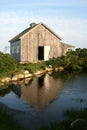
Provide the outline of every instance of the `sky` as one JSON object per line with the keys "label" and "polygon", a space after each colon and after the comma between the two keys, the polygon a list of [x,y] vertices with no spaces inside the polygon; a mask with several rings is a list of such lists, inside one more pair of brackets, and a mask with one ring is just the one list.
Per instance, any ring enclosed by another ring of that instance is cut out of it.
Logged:
{"label": "sky", "polygon": [[29,27],[30,23],[34,22],[37,23],[43,22],[44,23],[52,30],[61,37],[63,42],[70,44],[76,47],[77,48],[87,48],[87,6],[87,0],[42,0],[1,0],[0,3],[0,51],[4,52],[6,47],[8,47],[8,53],[9,51],[9,47],[10,45],[8,41],[25,29]]}

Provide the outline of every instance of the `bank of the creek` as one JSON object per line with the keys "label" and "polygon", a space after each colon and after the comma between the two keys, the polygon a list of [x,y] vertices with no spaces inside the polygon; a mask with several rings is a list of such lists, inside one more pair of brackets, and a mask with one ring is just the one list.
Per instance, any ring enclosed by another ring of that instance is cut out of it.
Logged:
{"label": "bank of the creek", "polygon": [[47,73],[51,73],[55,71],[56,72],[60,72],[64,71],[64,67],[61,66],[54,69],[53,70],[52,66],[48,66],[50,67],[46,67],[43,71],[43,69],[39,70],[36,70],[33,74],[31,73],[27,70],[24,71],[23,69],[22,72],[18,71],[19,72],[15,72],[15,74],[11,74],[8,78],[8,76],[4,76],[3,78],[0,78],[0,91],[2,89],[6,89],[8,87],[9,83],[12,83],[17,82],[23,80],[25,80],[25,83],[28,79],[28,81],[33,78],[36,77],[40,77],[45,74]]}
{"label": "bank of the creek", "polygon": [[32,79],[26,79],[26,83],[25,80],[18,81],[13,83],[5,90],[0,91],[0,103],[2,103],[6,106],[7,106],[9,114],[11,114],[20,124],[26,128],[30,128],[32,130],[38,128],[42,126],[50,126],[50,124],[55,123],[57,123],[67,118],[67,117],[64,112],[70,109],[78,109],[76,110],[87,108],[87,74],[83,73],[76,74],[68,73],[69,74],[62,72],[63,73],[55,72],[57,73],[51,72],[53,73],[48,73],[44,75],[41,77],[35,77]]}

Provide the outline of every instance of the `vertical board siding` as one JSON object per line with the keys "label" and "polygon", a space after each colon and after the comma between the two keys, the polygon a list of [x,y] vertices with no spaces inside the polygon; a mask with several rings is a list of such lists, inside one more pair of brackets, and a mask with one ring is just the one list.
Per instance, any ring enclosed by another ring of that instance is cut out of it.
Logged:
{"label": "vertical board siding", "polygon": [[28,32],[24,35],[23,36],[22,38],[21,36],[21,61],[24,62],[31,62],[38,61],[38,47],[41,46],[50,46],[50,49],[49,58],[56,57],[60,56],[61,55],[60,52],[61,54],[60,48],[61,50],[60,44],[60,40],[47,29],[43,26],[41,25],[38,26],[38,27],[34,29],[29,32]]}
{"label": "vertical board siding", "polygon": [[10,43],[10,52],[13,58],[14,58],[19,61],[20,61],[20,50],[21,52],[20,47],[20,40]]}

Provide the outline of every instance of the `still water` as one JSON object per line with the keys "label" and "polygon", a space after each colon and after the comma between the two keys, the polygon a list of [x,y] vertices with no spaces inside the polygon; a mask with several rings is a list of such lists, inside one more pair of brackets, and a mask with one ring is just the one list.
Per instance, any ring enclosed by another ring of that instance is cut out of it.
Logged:
{"label": "still water", "polygon": [[0,92],[0,102],[6,105],[11,109],[12,109],[12,114],[24,127],[29,128],[32,130],[38,128],[42,126],[49,125],[53,123],[58,122],[66,118],[64,114],[65,111],[72,108],[77,109],[87,108],[87,74],[74,74],[76,75],[70,74],[61,74],[55,73],[53,74],[47,74],[41,77],[37,77],[33,79],[29,80],[21,81],[17,83],[16,84],[12,89],[9,89],[9,91]]}

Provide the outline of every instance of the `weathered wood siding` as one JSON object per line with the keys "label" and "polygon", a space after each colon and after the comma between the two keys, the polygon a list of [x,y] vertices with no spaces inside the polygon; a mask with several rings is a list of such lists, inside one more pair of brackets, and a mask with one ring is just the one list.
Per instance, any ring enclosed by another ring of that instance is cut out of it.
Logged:
{"label": "weathered wood siding", "polygon": [[20,40],[18,40],[18,41],[10,43],[10,53],[12,56],[14,58],[18,61],[20,61]]}
{"label": "weathered wood siding", "polygon": [[61,42],[61,56],[65,56],[66,54],[66,52],[73,50],[75,50],[73,49],[75,48],[70,45],[65,44]]}
{"label": "weathered wood siding", "polygon": [[61,56],[61,46],[60,39],[52,33],[42,25],[38,25],[38,26],[25,34],[21,37],[21,62],[33,62],[38,61],[38,47],[41,46],[50,46],[49,58]]}

